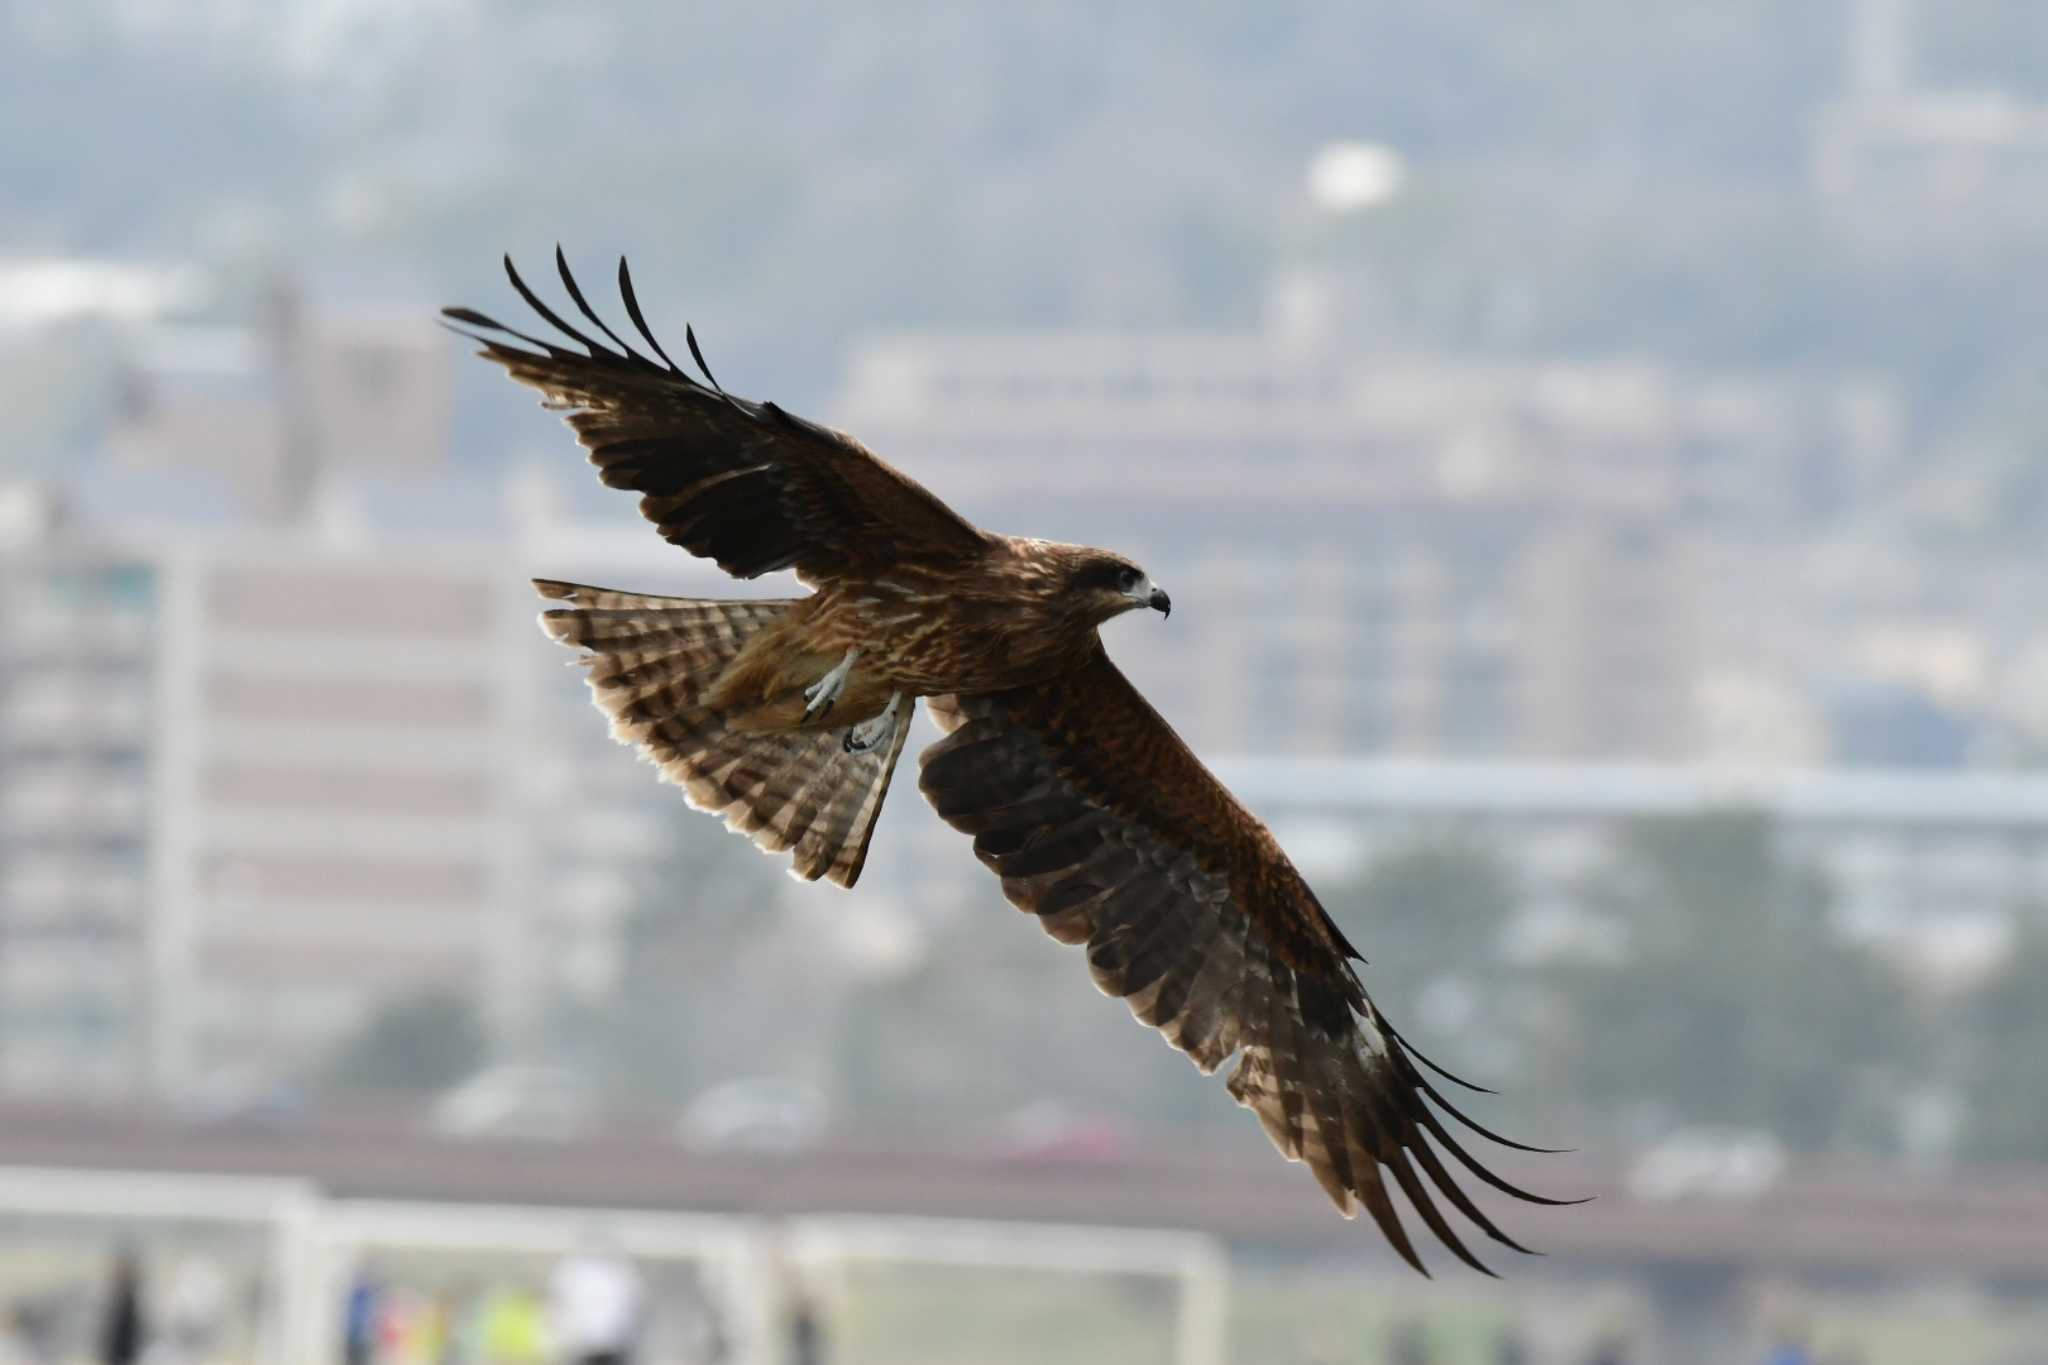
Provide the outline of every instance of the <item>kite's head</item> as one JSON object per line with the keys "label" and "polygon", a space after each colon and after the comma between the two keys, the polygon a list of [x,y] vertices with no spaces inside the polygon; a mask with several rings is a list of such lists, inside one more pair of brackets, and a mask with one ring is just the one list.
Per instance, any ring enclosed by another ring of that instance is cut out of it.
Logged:
{"label": "kite's head", "polygon": [[1077,557],[1067,581],[1067,591],[1078,599],[1085,613],[1100,622],[1137,608],[1149,608],[1170,616],[1171,598],[1138,565],[1123,556],[1108,551],[1090,550]]}

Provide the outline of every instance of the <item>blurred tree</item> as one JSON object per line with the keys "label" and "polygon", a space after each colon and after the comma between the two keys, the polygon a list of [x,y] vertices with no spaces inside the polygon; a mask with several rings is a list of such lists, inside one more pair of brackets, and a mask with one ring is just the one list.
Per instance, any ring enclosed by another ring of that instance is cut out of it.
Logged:
{"label": "blurred tree", "polygon": [[1147,1126],[1230,1117],[1233,1107],[1216,1086],[1134,1020],[1122,1002],[1104,998],[1091,988],[1084,953],[1044,936],[1034,921],[997,902],[971,908],[939,933],[925,962],[907,977],[871,982],[849,998],[837,1036],[834,1070],[850,1103],[880,1127],[908,1121],[984,1132],[1027,1104],[1050,1104],[1079,1116],[1113,1116]]}
{"label": "blurred tree", "polygon": [[1966,1080],[1962,1149],[1971,1158],[1999,1161],[2048,1161],[2048,1064],[2048,929],[2037,912],[2022,917],[2022,935],[1995,975],[1976,992],[1961,1011],[1972,1061],[1964,1069]]}
{"label": "blurred tree", "polygon": [[452,1085],[475,1070],[485,1060],[487,1041],[473,1002],[466,995],[452,990],[429,990],[390,1001],[332,1053],[321,1070],[324,1085],[341,1090],[432,1091]]}
{"label": "blurred tree", "polygon": [[[942,930],[923,965],[908,977],[872,983],[850,998],[838,1037],[835,1068],[849,1101],[880,1125],[904,1120],[985,1130],[1007,1112],[1047,1100],[1081,1115],[1115,1116],[1143,1128],[1200,1128],[1256,1138],[1214,1078],[1204,1078],[1130,1017],[1127,1007],[1088,990],[1085,954],[1046,938],[1033,923],[992,900],[986,911],[965,914]],[[1422,1047],[1463,1071],[1498,1074],[1500,1054],[1464,1046],[1482,1034],[1511,1046],[1516,1031],[1493,1026],[1519,1004],[1505,992],[1498,943],[1516,902],[1512,878],[1496,858],[1475,844],[1431,840],[1389,854],[1358,879],[1326,890],[1324,903],[1374,962],[1364,973],[1375,998]],[[1458,1033],[1457,1046],[1437,1048],[1423,1034]],[[1420,997],[1432,991],[1451,1007],[1420,1010]],[[1417,1031],[1418,1011],[1432,1021]]]}
{"label": "blurred tree", "polygon": [[1358,879],[1322,892],[1324,904],[1369,961],[1363,973],[1375,999],[1396,1021],[1415,1018],[1421,994],[1447,976],[1494,982],[1501,972],[1501,938],[1518,904],[1518,890],[1508,868],[1481,845],[1469,841],[1430,839],[1403,846],[1373,862]]}
{"label": "blurred tree", "polygon": [[1770,1131],[1796,1151],[1893,1142],[1897,1116],[1887,1108],[1909,1066],[1913,1026],[1896,974],[1872,952],[1842,940],[1829,926],[1830,890],[1819,875],[1784,856],[1770,822],[1756,813],[1730,812],[1642,820],[1623,833],[1614,863],[1588,886],[1588,900],[1622,946],[1613,962],[1561,964],[1548,972],[1565,1016],[1563,1082],[1589,1105],[1623,1120],[1646,1120],[1651,1129],[1683,1124],[1729,1125]]}
{"label": "blurred tree", "polygon": [[1372,862],[1357,879],[1321,890],[1324,904],[1368,962],[1358,970],[1374,1001],[1406,1038],[1428,1056],[1471,1081],[1503,1090],[1498,1100],[1460,1096],[1456,1103],[1483,1122],[1533,1140],[1563,1130],[1556,1085],[1549,1077],[1545,1002],[1534,973],[1505,957],[1505,938],[1521,907],[1522,891],[1509,865],[1475,838],[1430,836],[1395,848]]}
{"label": "blurred tree", "polygon": [[553,1022],[550,1043],[622,1097],[679,1100],[712,1082],[759,1068],[758,1047],[767,1012],[759,982],[749,974],[748,950],[772,934],[779,922],[773,898],[763,894],[763,878],[770,869],[751,846],[659,789],[654,794],[668,811],[658,855],[644,862],[632,875],[632,900],[620,932],[621,954],[616,978],[607,990],[565,1009]]}

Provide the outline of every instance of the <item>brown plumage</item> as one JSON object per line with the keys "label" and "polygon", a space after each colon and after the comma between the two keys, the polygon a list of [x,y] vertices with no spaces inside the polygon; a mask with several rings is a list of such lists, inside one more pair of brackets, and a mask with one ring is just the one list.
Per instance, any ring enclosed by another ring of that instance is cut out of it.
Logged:
{"label": "brown plumage", "polygon": [[1453,1254],[1484,1271],[1436,1204],[1439,1196],[1495,1241],[1519,1249],[1457,1186],[1440,1152],[1486,1183],[1530,1202],[1553,1203],[1495,1177],[1451,1136],[1436,1109],[1509,1146],[1450,1107],[1364,991],[1352,964],[1358,956],[1266,828],[1231,796],[1106,657],[1097,628],[1116,614],[1171,603],[1134,563],[1112,552],[984,533],[845,435],[722,391],[686,332],[705,384],[676,367],[647,328],[623,260],[617,277],[628,315],[653,358],[638,353],[591,309],[557,250],[562,285],[599,340],[560,318],[505,264],[515,290],[580,349],[526,335],[467,309],[446,310],[507,372],[565,413],[607,485],[641,493],[641,509],[668,540],[743,578],[788,568],[814,592],[791,600],[720,602],[654,597],[539,579],[549,634],[585,651],[589,682],[618,739],[638,745],[690,799],[770,851],[791,850],[794,874],[854,885],[919,695],[947,735],[922,755],[920,787],[941,816],[966,834],[1011,901],[1062,942],[1085,946],[1095,982],[1209,1073],[1237,1056],[1227,1087],[1289,1159],[1304,1161],[1347,1217],[1363,1205],[1405,1260],[1424,1268],[1390,1198],[1388,1178]]}

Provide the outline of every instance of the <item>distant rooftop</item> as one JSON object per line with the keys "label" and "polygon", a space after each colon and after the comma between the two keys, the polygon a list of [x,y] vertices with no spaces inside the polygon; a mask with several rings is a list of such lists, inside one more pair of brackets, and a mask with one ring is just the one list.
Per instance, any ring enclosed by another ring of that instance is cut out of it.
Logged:
{"label": "distant rooftop", "polygon": [[1226,782],[1256,808],[1308,805],[1365,810],[1533,817],[1551,815],[1619,818],[1748,807],[1791,822],[1896,825],[1938,827],[2031,828],[2048,826],[2048,775],[1965,772],[1923,772],[1894,769],[1714,768],[1668,764],[1233,757],[1215,764]]}

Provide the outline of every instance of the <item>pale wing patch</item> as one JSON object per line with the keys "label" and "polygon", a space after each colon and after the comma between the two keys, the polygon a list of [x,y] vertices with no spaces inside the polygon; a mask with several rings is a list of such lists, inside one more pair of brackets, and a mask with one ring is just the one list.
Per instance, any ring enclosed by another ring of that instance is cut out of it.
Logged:
{"label": "pale wing patch", "polygon": [[792,601],[719,602],[666,599],[545,581],[538,585],[545,596],[579,605],[545,613],[541,622],[551,638],[589,651],[581,658],[596,705],[610,718],[613,738],[639,749],[696,809],[711,813],[767,853],[792,852],[791,873],[804,881],[823,877],[850,887],[857,879],[907,731],[910,702],[899,700],[896,732],[890,744],[865,753],[846,751],[845,728],[752,734],[730,730],[719,713],[699,703],[707,686],[755,633],[783,617]]}

